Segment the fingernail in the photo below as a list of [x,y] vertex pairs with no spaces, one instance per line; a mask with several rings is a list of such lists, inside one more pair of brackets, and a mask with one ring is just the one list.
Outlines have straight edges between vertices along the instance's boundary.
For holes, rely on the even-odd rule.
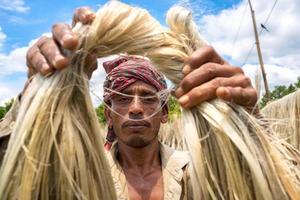
[[50,66],[46,63],[43,63],[41,67],[41,73],[45,76],[46,76],[50,73],[52,73]]
[[175,93],[174,93],[177,98],[181,97],[184,93],[183,89],[180,87],[176,90],[175,89]]
[[54,61],[55,59],[55,63],[59,62],[65,58],[61,55],[59,53],[57,56],[56,54]]
[[216,92],[217,96],[222,99],[228,101],[230,100],[230,92],[227,88],[223,87],[218,87]]
[[91,12],[87,12],[86,14],[85,12],[86,23],[90,23],[94,20],[96,16],[95,13]]
[[59,69],[63,67],[65,67],[66,63],[67,65],[66,61],[67,62],[65,57],[63,57],[63,56],[59,54],[55,56],[54,60],[54,64],[55,68]]
[[63,41],[64,42],[69,41],[67,40],[73,39],[73,35],[72,35],[68,33],[69,34],[65,34],[62,39]]
[[189,65],[185,65],[182,70],[182,72],[185,76],[186,75],[192,71],[190,66]]
[[71,34],[68,33],[64,35],[62,39],[62,43],[63,47],[68,48],[71,46],[72,46],[72,45],[74,41],[74,36]]
[[189,100],[189,96],[185,95],[180,98],[178,99],[180,100],[178,100],[181,105],[183,105],[187,104]]
[[223,93],[226,98],[230,98],[230,92],[228,88],[224,87],[223,88]]

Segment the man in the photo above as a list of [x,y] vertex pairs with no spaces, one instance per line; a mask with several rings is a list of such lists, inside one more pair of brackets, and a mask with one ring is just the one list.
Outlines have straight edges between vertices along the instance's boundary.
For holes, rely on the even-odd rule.
[[[191,188],[188,184],[188,166],[189,158],[187,152],[176,151],[159,143],[157,136],[161,123],[167,122],[168,111],[166,105],[161,109],[156,109],[165,101],[155,95],[167,87],[163,78],[153,67],[150,62],[142,58],[124,56],[105,64],[108,77],[105,85],[104,100],[109,106],[105,110],[110,136],[116,136],[116,141],[108,154],[117,193],[119,199],[191,199]],[[187,59],[183,72],[185,76],[174,93],[182,107],[189,108],[204,101],[210,100],[218,97],[244,106],[250,109],[254,108],[257,98],[256,92],[251,85],[249,78],[245,76],[240,68],[231,66],[220,57],[212,48],[207,46],[196,51]],[[31,47],[27,55],[27,61],[29,69],[29,75],[39,72],[45,75],[51,74],[55,70],[63,69],[69,62],[68,58],[61,53],[60,48],[74,50],[79,41],[66,24],[58,24],[53,26],[53,39],[44,37]],[[74,22],[90,23],[94,18],[94,14],[87,8],[82,8],[77,10],[74,16]],[[94,63],[96,59],[91,56],[90,61]],[[120,83],[116,82],[120,79],[126,79]],[[146,70],[140,75],[140,69]],[[94,68],[89,71],[91,75]]]

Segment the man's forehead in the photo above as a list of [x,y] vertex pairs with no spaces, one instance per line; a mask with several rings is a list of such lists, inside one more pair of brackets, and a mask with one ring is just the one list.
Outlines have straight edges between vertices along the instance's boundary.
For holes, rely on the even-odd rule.
[[157,93],[157,89],[150,84],[148,84],[142,81],[136,81],[136,82],[132,84],[120,92],[127,94],[132,94],[139,93],[143,94],[148,93],[154,94]]

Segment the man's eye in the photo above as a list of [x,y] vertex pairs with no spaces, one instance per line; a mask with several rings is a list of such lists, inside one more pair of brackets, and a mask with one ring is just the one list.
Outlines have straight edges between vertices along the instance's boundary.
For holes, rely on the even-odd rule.
[[120,97],[122,98],[118,98],[119,103],[120,102],[125,102],[123,103],[128,102],[130,101],[130,97]]
[[145,97],[144,99],[143,97],[143,102],[146,103],[157,103],[158,102],[158,98],[156,97]]

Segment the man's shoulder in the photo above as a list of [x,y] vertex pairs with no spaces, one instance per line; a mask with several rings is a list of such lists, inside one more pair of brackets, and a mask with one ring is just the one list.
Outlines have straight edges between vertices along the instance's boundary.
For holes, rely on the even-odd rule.
[[190,162],[191,160],[190,155],[188,151],[178,150],[177,150],[166,145],[161,143],[160,147],[161,159],[163,167],[168,168],[171,170],[173,170],[172,168],[182,169],[186,167]]

